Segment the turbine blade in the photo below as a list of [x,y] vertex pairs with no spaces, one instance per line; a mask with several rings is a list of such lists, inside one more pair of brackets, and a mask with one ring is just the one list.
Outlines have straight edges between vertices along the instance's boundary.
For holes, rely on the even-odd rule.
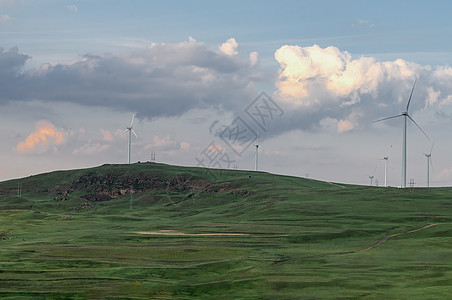
[[430,138],[428,136],[422,129],[414,120],[409,114],[407,114],[408,118],[416,125],[427,138],[430,142]]
[[136,133],[132,128],[131,131],[135,136],[138,140],[139,139],[138,135]]
[[432,141],[432,144],[431,149],[429,153],[431,155],[434,144],[434,141]]
[[135,113],[133,113],[131,121],[131,124],[130,126],[132,129],[134,120],[135,114]]
[[389,158],[390,154],[391,154],[392,146],[391,144],[390,147],[390,148],[388,153],[386,157]]
[[409,106],[412,98],[412,94],[413,94],[417,79],[418,78],[416,78],[413,85],[410,95],[407,105],[406,110],[406,112],[408,112]]
[[430,165],[432,169],[432,172],[434,172],[434,169],[431,156],[429,158]]
[[389,117],[377,120],[372,122],[373,123],[374,123],[390,119],[396,118],[404,115],[400,114],[398,115]]

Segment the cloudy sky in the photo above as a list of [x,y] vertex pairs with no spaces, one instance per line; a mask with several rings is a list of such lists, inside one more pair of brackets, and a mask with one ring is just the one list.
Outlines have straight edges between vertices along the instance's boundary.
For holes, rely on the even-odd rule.
[[417,78],[409,110],[410,114],[428,136],[430,140],[412,123],[408,123],[407,180],[414,179],[417,186],[426,186],[427,159],[423,154],[432,151],[431,186],[452,186],[452,133],[452,25],[450,1],[222,1],[180,1],[0,0],[0,96],[1,112],[0,181],[55,170],[90,167],[108,163],[126,163],[128,136],[124,130],[130,125],[132,114],[137,113],[133,126],[140,139],[132,138],[132,161],[149,161],[153,152],[158,163],[254,170],[255,135],[260,135],[259,170],[345,183],[370,184],[369,175],[374,175],[374,184],[384,185],[384,157],[389,154],[388,185],[401,185],[402,117],[373,124],[374,120],[397,115],[404,111],[414,83]]

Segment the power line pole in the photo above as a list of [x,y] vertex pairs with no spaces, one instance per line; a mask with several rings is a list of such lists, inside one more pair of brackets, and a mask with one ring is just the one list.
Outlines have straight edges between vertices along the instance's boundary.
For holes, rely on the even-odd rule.
[[409,186],[410,184],[410,191],[411,193],[414,189],[415,185],[415,180],[414,179],[410,179]]
[[22,194],[22,183],[20,182],[18,182],[17,193],[17,197],[21,198]]

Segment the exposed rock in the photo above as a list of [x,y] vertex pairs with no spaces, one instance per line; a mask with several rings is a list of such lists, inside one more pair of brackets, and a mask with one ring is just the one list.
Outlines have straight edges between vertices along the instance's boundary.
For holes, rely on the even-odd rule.
[[88,194],[80,197],[83,199],[93,202],[107,201],[113,199],[113,198],[106,194],[102,193],[97,193],[93,194]]
[[84,191],[86,194],[80,197],[84,202],[83,208],[90,208],[93,202],[107,201],[132,192],[163,191],[174,193],[187,193],[187,198],[191,198],[200,192],[215,193],[230,193],[237,194],[241,196],[249,196],[250,192],[241,188],[236,188],[231,186],[230,182],[212,183],[206,180],[195,178],[187,174],[181,174],[173,176],[158,174],[149,175],[147,174],[128,174],[124,171],[120,171],[105,173],[98,173],[94,171],[89,171],[67,186],[54,187],[57,192],[56,201],[66,201],[74,191]]

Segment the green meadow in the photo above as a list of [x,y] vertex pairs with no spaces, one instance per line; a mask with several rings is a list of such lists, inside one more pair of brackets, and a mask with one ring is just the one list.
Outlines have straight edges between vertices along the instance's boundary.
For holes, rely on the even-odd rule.
[[257,172],[180,167],[149,163],[128,165],[106,165],[89,169],[53,172],[0,183],[0,299],[320,299],[449,299],[452,292],[452,188],[406,189],[353,186]]

